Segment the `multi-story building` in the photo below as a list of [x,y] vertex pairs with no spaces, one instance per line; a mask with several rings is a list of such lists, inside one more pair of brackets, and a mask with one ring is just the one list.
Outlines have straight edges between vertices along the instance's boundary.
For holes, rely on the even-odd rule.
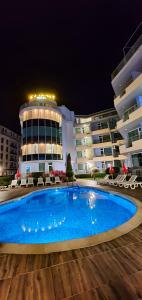
[[13,175],[15,174],[18,167],[19,158],[20,150],[21,136],[16,133],[3,126],[0,125],[0,176],[5,175]]
[[138,168],[142,168],[142,34],[131,48],[115,70],[112,74],[112,84],[115,94],[114,104],[120,118],[120,119],[117,123],[117,129],[121,134],[125,140],[125,144],[120,147],[120,153],[126,156],[126,163],[128,167]]
[[48,172],[52,169],[57,170],[65,170],[66,161],[66,157],[67,153],[71,153],[72,163],[73,168],[75,171],[76,155],[74,141],[74,133],[73,129],[74,123],[74,113],[64,106],[57,106],[54,95],[39,94],[37,95],[31,95],[28,102],[23,105],[20,109],[21,135],[22,133],[21,159],[20,168],[22,175],[26,175],[27,173],[38,172]]
[[125,155],[120,155],[119,149],[120,145],[124,144],[122,137],[116,128],[116,124],[119,118],[115,109],[110,109],[102,111],[97,113],[85,116],[81,115],[76,116],[75,121],[76,146],[77,158],[77,173],[85,173],[90,172],[95,169],[102,171],[111,165],[120,167],[122,163],[125,159]]

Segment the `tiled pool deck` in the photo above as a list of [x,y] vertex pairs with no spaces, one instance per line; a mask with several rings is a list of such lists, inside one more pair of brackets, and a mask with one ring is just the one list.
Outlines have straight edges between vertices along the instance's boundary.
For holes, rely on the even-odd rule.
[[[0,254],[0,300],[57,300],[82,300],[109,299],[113,300],[117,299],[142,299],[142,224],[135,229],[127,234],[114,240],[99,245],[86,248],[42,255],[26,255],[4,254]],[[0,192],[1,201],[21,196],[28,192],[32,192],[33,188],[24,189],[22,188],[8,192]],[[142,189],[133,191],[121,189],[111,188],[113,190],[128,194],[142,201]],[[83,184],[89,185],[88,180],[84,180]],[[104,188],[111,190],[108,186]]]

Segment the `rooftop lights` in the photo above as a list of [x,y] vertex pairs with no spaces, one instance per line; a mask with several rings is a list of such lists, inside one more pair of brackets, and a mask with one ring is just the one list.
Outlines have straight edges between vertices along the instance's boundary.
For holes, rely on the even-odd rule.
[[54,94],[46,94],[42,93],[40,94],[32,94],[28,96],[29,100],[31,101],[35,99],[40,100],[44,100],[49,99],[47,100],[51,99],[49,100],[55,100],[55,98],[56,98]]

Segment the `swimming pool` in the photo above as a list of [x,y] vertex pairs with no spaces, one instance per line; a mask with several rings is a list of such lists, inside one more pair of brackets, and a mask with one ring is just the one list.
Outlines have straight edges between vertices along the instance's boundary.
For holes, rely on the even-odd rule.
[[131,201],[118,195],[115,195],[111,193],[94,188],[88,187],[77,187],[49,188],[45,190],[36,191],[18,200],[12,201],[8,203],[0,205],[0,243],[7,243],[30,244],[44,244],[88,237],[108,231],[121,225],[128,221],[136,214],[137,206]]

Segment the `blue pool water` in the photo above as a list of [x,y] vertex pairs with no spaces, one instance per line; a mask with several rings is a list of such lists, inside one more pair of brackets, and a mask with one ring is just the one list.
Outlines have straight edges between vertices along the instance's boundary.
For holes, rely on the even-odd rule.
[[125,198],[93,188],[85,187],[69,187],[67,188],[57,188],[37,191],[16,201],[10,201],[9,203],[0,205],[0,242],[19,243],[45,243],[61,241],[85,237],[107,231],[124,223],[130,219],[136,212],[137,208],[135,204]]

